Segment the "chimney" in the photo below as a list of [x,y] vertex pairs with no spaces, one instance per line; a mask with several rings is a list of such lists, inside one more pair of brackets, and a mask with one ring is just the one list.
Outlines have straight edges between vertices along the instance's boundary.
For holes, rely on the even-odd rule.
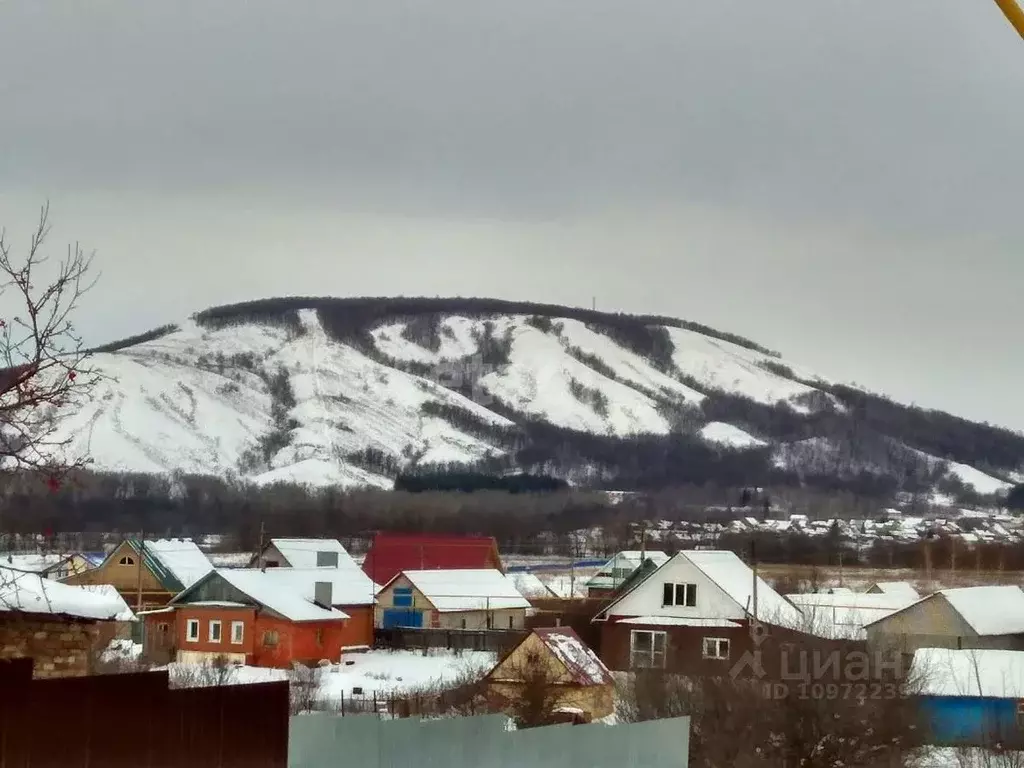
[[317,581],[314,585],[314,602],[323,608],[330,609],[333,603],[333,583]]
[[338,551],[316,551],[316,567],[338,567],[339,562]]

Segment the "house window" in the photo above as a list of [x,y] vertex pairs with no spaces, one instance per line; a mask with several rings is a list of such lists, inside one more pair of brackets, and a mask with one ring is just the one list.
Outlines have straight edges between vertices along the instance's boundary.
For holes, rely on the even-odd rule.
[[199,621],[196,619],[189,619],[186,623],[186,640],[189,642],[198,642],[199,638]]
[[209,623],[209,641],[212,643],[220,643],[222,635],[222,622],[219,620],[211,620]]
[[118,564],[122,566],[131,566],[135,565],[135,560],[130,556],[122,556],[119,561]]
[[233,621],[231,624],[231,644],[240,644],[243,642],[244,634],[244,622],[240,621]]
[[466,629],[467,627],[467,621],[464,617],[461,620],[461,629]]
[[632,630],[630,641],[630,668],[664,668],[666,660],[667,633],[662,631]]
[[413,592],[412,588],[406,587],[396,587],[393,591],[393,607],[413,607]]
[[703,657],[706,659],[714,659],[725,660],[729,658],[730,642],[728,639],[718,638],[703,638]]
[[514,629],[514,618],[513,616],[509,616],[508,623],[509,629]]
[[697,604],[697,585],[690,583],[663,583],[663,607],[676,606],[695,607]]
[[266,630],[263,635],[263,645],[266,647],[274,647],[278,645],[279,639],[278,632],[275,630]]

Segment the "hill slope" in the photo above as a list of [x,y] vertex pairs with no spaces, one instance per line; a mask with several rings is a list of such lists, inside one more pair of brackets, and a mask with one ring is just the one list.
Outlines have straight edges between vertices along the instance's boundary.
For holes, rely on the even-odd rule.
[[257,483],[295,482],[325,485],[391,487],[396,473],[456,464],[494,472],[521,469],[548,472],[581,484],[625,488],[660,487],[682,482],[715,482],[723,484],[812,483],[866,490],[929,489],[989,494],[1002,491],[1024,466],[1024,436],[944,414],[909,408],[788,366],[777,354],[743,338],[672,318],[616,315],[572,308],[478,299],[347,299],[285,298],[209,309],[185,322],[100,348],[93,361],[105,377],[89,406],[68,418],[62,426],[99,469],[142,473],[179,472],[245,478]]

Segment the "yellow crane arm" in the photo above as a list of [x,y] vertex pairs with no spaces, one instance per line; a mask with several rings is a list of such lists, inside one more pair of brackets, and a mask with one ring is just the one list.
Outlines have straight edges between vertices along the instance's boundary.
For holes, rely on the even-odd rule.
[[1020,35],[1024,39],[1024,10],[1018,5],[1017,0],[994,0],[1000,8],[1007,19]]

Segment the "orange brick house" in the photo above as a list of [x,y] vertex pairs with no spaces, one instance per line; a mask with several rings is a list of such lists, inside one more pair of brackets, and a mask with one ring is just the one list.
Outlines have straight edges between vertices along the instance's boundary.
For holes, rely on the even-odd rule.
[[286,668],[296,663],[314,664],[324,659],[336,661],[344,649],[373,645],[373,612],[375,585],[357,569],[319,568],[275,568],[264,571],[257,569],[218,569],[175,597],[166,608],[145,612],[144,652],[149,659],[198,662],[224,656],[232,662],[254,666]]

